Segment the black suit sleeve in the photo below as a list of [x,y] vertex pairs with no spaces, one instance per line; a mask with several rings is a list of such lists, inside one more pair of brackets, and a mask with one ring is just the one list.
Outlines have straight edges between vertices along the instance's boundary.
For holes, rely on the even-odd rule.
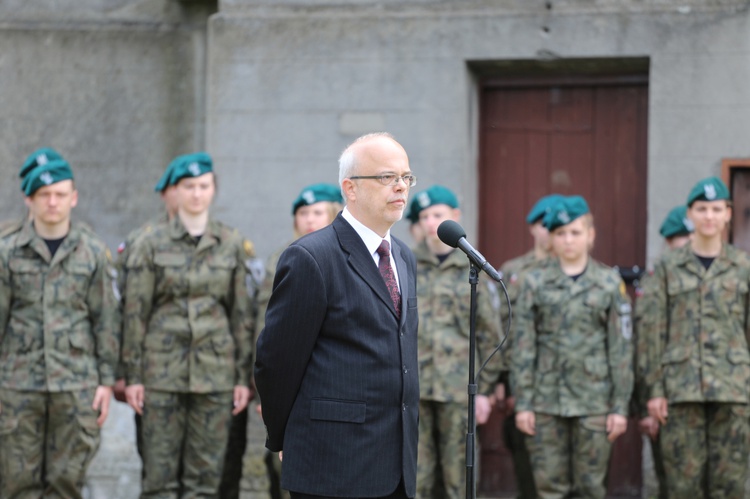
[[272,294],[267,310],[265,327],[258,338],[255,368],[255,379],[262,406],[263,419],[267,429],[267,448],[275,452],[283,450],[285,428],[327,310],[327,298],[324,280],[319,265],[305,248],[293,244],[283,252],[279,261]]

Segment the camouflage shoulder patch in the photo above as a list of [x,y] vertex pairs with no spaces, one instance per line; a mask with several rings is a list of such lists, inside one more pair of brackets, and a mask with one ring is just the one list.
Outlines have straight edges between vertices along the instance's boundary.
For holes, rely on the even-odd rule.
[[252,242],[247,239],[243,240],[243,248],[245,252],[248,257],[253,257],[255,254],[254,246]]

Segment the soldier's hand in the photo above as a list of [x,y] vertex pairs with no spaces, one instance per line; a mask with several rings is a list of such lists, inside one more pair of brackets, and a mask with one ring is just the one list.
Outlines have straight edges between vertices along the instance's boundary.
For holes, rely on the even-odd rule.
[[234,407],[232,412],[233,416],[238,414],[247,407],[250,397],[250,389],[246,386],[238,385],[234,387],[233,400],[233,405]]
[[126,387],[125,391],[128,404],[135,410],[137,414],[142,415],[143,413],[144,396],[145,390],[144,385],[140,384],[134,384]]
[[95,392],[92,407],[95,411],[99,411],[99,415],[97,419],[97,423],[100,427],[103,425],[107,418],[109,411],[110,402],[112,397],[112,388],[108,386],[98,386]]
[[648,436],[651,440],[655,440],[658,435],[659,429],[660,428],[659,424],[655,418],[649,416],[639,420],[639,429],[641,433]]
[[647,406],[649,415],[657,420],[661,425],[665,425],[667,420],[668,414],[668,402],[666,398],[662,397],[653,398],[648,401]]
[[476,395],[475,400],[475,409],[476,423],[479,425],[485,424],[489,418],[492,410],[492,405],[488,397],[483,395]]
[[617,414],[611,414],[607,416],[606,425],[606,430],[608,434],[608,441],[613,442],[622,434],[626,431],[627,427],[627,417]]
[[116,380],[113,391],[115,399],[120,402],[127,402],[125,394],[125,382],[124,378],[120,378]]
[[532,411],[521,411],[516,414],[516,425],[519,430],[524,433],[528,435],[535,435],[535,413]]

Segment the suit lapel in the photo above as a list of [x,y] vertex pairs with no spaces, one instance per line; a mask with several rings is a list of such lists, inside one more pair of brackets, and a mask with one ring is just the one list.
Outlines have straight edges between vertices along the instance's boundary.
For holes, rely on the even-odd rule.
[[341,247],[348,255],[348,263],[352,268],[366,283],[387,307],[395,317],[395,311],[386,285],[379,271],[361,238],[346,220],[339,214],[333,223],[333,227],[338,236]]

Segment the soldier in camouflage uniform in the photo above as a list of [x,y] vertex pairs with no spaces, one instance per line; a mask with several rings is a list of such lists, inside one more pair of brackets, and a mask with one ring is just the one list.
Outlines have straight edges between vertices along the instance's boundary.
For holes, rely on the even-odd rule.
[[644,317],[641,329],[645,339],[651,342],[647,350],[649,357],[645,375],[649,414],[661,424],[661,447],[670,497],[693,499],[703,497],[742,498],[747,477],[750,416],[748,386],[750,375],[748,290],[750,286],[750,256],[722,242],[722,234],[731,217],[728,188],[719,178],[711,177],[700,181],[688,195],[688,215],[695,227],[690,243],[665,255],[656,265],[648,287],[644,288],[644,299],[653,300],[653,317]]
[[[550,207],[563,197],[557,194],[551,194],[538,200],[525,218],[535,246],[528,252],[503,264],[500,271],[507,285],[508,298],[513,309],[515,306],[519,291],[519,276],[526,272],[541,266],[546,262],[550,254],[549,233],[543,223],[544,216]],[[506,443],[512,455],[519,499],[532,499],[536,497],[530,458],[525,443],[525,436],[515,427],[514,399],[507,388],[508,384],[508,370],[501,372],[500,382],[495,392],[495,398],[499,407],[504,410],[506,417],[504,421],[504,434]],[[510,366],[512,357],[512,329],[503,343],[503,365],[507,370]],[[501,299],[501,326],[504,330],[507,326],[509,311],[507,306]]]
[[[116,282],[117,293],[122,297],[124,296],[127,276],[126,262],[136,241],[142,236],[151,232],[156,225],[169,221],[175,216],[177,209],[176,186],[170,181],[173,165],[171,163],[155,186],[155,191],[159,193],[165,209],[158,217],[129,233],[125,240],[117,247],[118,256],[116,264],[117,277]],[[116,382],[114,388],[115,399],[121,402],[126,402],[125,391],[125,368],[123,364],[119,363],[116,375]],[[136,431],[136,445],[139,456],[142,456],[142,416],[136,412],[134,416]]]
[[[425,499],[437,498],[443,496],[454,499],[464,497],[466,466],[466,435],[468,427],[468,402],[467,387],[469,372],[470,287],[468,283],[470,263],[464,254],[445,244],[437,237],[437,227],[445,220],[460,220],[456,195],[445,187],[436,185],[415,195],[409,211],[416,216],[425,238],[413,251],[417,262],[417,293],[419,305],[418,354],[420,377],[419,435],[417,477],[417,497]],[[476,324],[477,344],[477,365],[482,365],[499,344],[499,308],[493,282],[483,279],[478,287]],[[487,422],[491,409],[488,396],[492,393],[501,368],[499,356],[495,356],[487,365],[478,379],[479,391],[475,399],[477,424]]]
[[419,223],[418,213],[415,214],[412,208],[412,204],[410,204],[407,212],[405,213],[404,218],[409,221],[409,232],[413,242],[413,245],[416,246],[420,244],[424,240],[424,236],[423,232]]
[[[56,151],[50,148],[42,148],[35,151],[27,157],[19,172],[19,177],[22,182],[22,186],[25,178],[32,170],[38,166],[43,165],[53,160],[61,160],[65,159]],[[0,239],[20,231],[30,218],[30,212],[27,211],[26,216],[14,219],[10,219],[0,222]]]
[[[644,321],[655,318],[655,308],[654,293],[648,292],[644,298],[644,289],[650,288],[654,283],[651,271],[641,277],[636,290],[637,298],[634,317],[635,336],[637,340],[637,346],[635,358],[635,380],[633,397],[635,401],[640,419],[639,424],[639,431],[650,438],[650,444],[654,465],[654,469],[658,484],[658,499],[667,499],[668,491],[660,445],[659,430],[659,422],[654,418],[648,415],[646,394],[647,390],[645,375],[649,371],[648,364],[649,355],[648,348],[654,343],[643,333]],[[665,240],[668,250],[680,248],[689,242],[693,228],[693,224],[687,217],[687,207],[683,205],[672,209],[663,222],[660,228],[660,234]]]
[[516,398],[516,422],[518,429],[526,434],[538,496],[545,499],[575,497],[603,499],[606,492],[605,480],[612,442],[626,430],[628,409],[633,384],[630,312],[629,298],[618,272],[592,259],[588,253],[594,239],[593,221],[586,202],[579,196],[570,196],[555,204],[545,216],[544,222],[551,234],[552,248],[557,260],[523,275],[515,318],[515,341],[511,372],[511,386]]
[[107,418],[119,348],[117,330],[119,309],[113,290],[109,253],[104,243],[70,221],[70,211],[78,203],[72,171],[65,160],[53,160],[35,167],[24,178],[23,189],[33,220],[0,242],[0,471],[2,475],[0,497],[53,497],[80,498],[86,470],[99,445],[99,428]]
[[215,190],[211,157],[204,153],[181,156],[172,177],[177,186],[178,214],[173,220],[155,226],[152,232],[138,239],[126,264],[125,325],[122,356],[127,381],[126,396],[129,404],[143,416],[143,458],[145,471],[141,497],[217,497],[231,418],[245,408],[250,396],[251,329],[252,325],[251,304],[245,287],[247,248],[238,232],[210,218],[209,209]]
[[[305,187],[292,204],[294,240],[300,237],[328,226],[336,217],[343,207],[343,199],[339,185],[320,183]],[[264,277],[257,296],[257,306],[258,310],[255,327],[255,337],[256,341],[265,324],[265,313],[271,296],[277,264],[282,252],[293,242],[290,241],[271,255],[266,264]],[[253,462],[245,465],[259,473],[263,468],[259,465],[267,460],[262,457],[267,453],[271,453],[265,447],[265,441],[260,441],[260,448],[249,448],[244,460]],[[281,462],[275,455],[265,456],[271,463],[272,483],[280,483]],[[273,491],[274,497],[289,497],[288,492],[280,489]],[[257,474],[253,482],[267,484],[268,480],[264,481]],[[260,403],[257,407],[258,412],[263,411]],[[258,495],[256,499],[261,499],[262,495]]]

